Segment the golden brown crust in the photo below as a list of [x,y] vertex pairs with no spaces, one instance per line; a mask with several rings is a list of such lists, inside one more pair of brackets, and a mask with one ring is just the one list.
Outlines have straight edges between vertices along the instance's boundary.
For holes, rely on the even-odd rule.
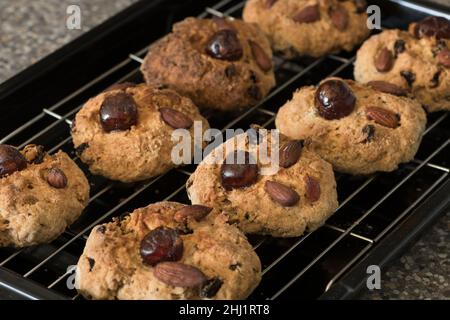
[[[221,183],[220,172],[222,164],[208,164],[212,157],[218,157],[222,163],[232,146],[240,139],[246,139],[245,148],[240,150],[252,150],[245,133],[229,140],[211,152],[196,169],[187,182],[187,191],[192,203],[219,207],[244,233],[266,234],[278,237],[285,237],[300,236],[307,230],[311,231],[319,228],[338,206],[335,180],[331,165],[324,161],[315,153],[307,149],[303,149],[299,160],[289,168],[279,168],[279,171],[271,175],[259,175],[258,179],[255,184],[243,189],[225,190]],[[265,189],[265,183],[270,180],[280,183],[294,190],[300,197],[300,201],[293,206],[285,207],[274,201]],[[306,180],[307,175],[318,181],[320,185],[320,199],[313,203],[308,200]],[[280,147],[290,140],[280,134]],[[271,138],[270,133],[266,138],[270,145]],[[260,164],[260,168],[268,166]],[[271,153],[269,149],[269,158]]]
[[[88,164],[91,172],[115,180],[126,182],[145,180],[163,173],[176,166],[171,159],[172,148],[176,143],[172,141],[171,135],[174,129],[163,120],[159,111],[160,108],[168,107],[183,113],[193,120],[202,121],[203,131],[209,128],[207,120],[202,117],[196,107],[189,98],[183,97],[172,90],[154,87],[142,84],[134,87],[104,92],[89,100],[77,114],[72,132],[74,146],[80,150],[79,155],[82,161]],[[102,103],[106,97],[113,95],[120,90],[122,90],[132,96],[137,105],[138,115],[138,121],[136,125],[125,131],[106,132],[102,129],[99,119],[99,111]],[[194,126],[189,129],[192,137]]]
[[[356,80],[365,83],[379,80],[388,82],[409,90],[414,97],[430,112],[442,110],[450,110],[450,68],[440,65],[437,53],[444,47],[450,48],[450,40],[442,39],[438,40],[433,37],[425,37],[421,39],[417,39],[410,33],[399,30],[387,30],[379,34],[373,36],[364,43],[357,53],[354,74]],[[374,58],[382,48],[386,48],[394,54],[395,50],[395,43],[400,40],[404,42],[404,51],[397,54],[392,67],[388,72],[378,72],[374,64]],[[414,79],[411,87],[405,77],[405,72],[408,72]]]
[[[22,153],[30,162],[24,170],[15,172],[8,176],[0,179],[0,246],[24,247],[49,242],[57,237],[71,224],[78,218],[87,204],[89,197],[89,184],[83,173],[67,154],[61,151],[53,155],[44,154],[38,150],[38,146],[30,145],[25,147]],[[61,170],[67,179],[67,186],[60,188],[55,188],[48,183],[47,176],[51,168]]]
[[[281,0],[275,1],[270,8],[267,4],[268,0],[248,0],[243,13],[243,19],[248,22],[257,23],[269,38],[273,49],[288,58],[299,56],[308,56],[317,57],[342,50],[350,51],[370,34],[366,24],[367,16],[365,10],[359,14],[353,1],[324,0]],[[315,6],[318,5],[320,13],[320,19],[310,23],[300,23],[295,21],[295,15],[307,7]],[[348,15],[348,21],[346,27],[340,30],[335,26],[330,16],[330,9],[339,6]]]
[[200,108],[208,108],[226,111],[241,109],[253,105],[266,96],[275,83],[273,68],[267,71],[263,71],[253,56],[250,41],[257,43],[271,60],[272,54],[269,42],[257,26],[237,20],[225,22],[235,30],[243,49],[243,57],[236,61],[220,60],[212,57],[205,53],[205,48],[208,41],[215,33],[223,28],[222,24],[209,19],[202,19],[188,18],[174,25],[172,32],[151,46],[141,69],[148,84],[164,84],[191,98]]
[[[400,97],[374,90],[369,87],[350,80],[346,80],[356,98],[355,110],[349,116],[336,120],[326,120],[319,116],[314,101],[316,87],[310,86],[301,88],[294,93],[293,98],[280,108],[276,120],[276,126],[283,134],[296,139],[304,139],[308,138],[309,144],[317,153],[332,164],[335,170],[352,174],[370,174],[377,171],[394,171],[400,163],[412,160],[419,146],[426,124],[426,115],[419,103],[406,97]],[[385,109],[400,116],[400,127],[390,128],[368,119],[366,110],[370,107],[376,107]],[[367,127],[372,125],[373,130]]]
[[[143,264],[139,251],[141,241],[148,232],[160,226],[175,228],[181,227],[174,219],[175,213],[186,205],[172,202],[161,202],[136,210],[122,221],[117,220],[94,228],[90,235],[83,253],[78,262],[76,277],[76,285],[80,293],[87,297],[95,299],[125,299],[140,300],[167,299],[171,300],[188,299],[200,299],[199,290],[170,286],[157,279],[154,275],[154,268]],[[245,299],[259,283],[261,276],[261,267],[259,259],[252,249],[245,236],[236,228],[227,224],[221,215],[213,214],[211,218],[198,222],[188,220],[188,226],[194,233],[181,236],[184,247],[183,256],[179,262],[197,267],[209,278],[219,277],[223,283],[216,295],[210,299]]]

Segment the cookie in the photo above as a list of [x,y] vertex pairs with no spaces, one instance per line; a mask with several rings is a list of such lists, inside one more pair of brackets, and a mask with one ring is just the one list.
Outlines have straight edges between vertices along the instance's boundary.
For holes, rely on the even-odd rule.
[[[276,127],[284,134],[293,139],[307,139],[307,144],[321,156],[333,165],[334,169],[341,172],[358,175],[365,175],[380,171],[393,171],[402,163],[412,160],[418,149],[426,124],[426,115],[419,103],[406,97],[383,92],[378,89],[349,80],[344,80],[337,78],[329,78],[322,81],[319,87],[309,86],[301,88],[294,93],[293,98],[280,108],[276,118]],[[387,92],[386,88],[401,95],[406,94],[400,88],[383,83],[379,83],[375,86]]]
[[20,152],[13,147],[2,144],[0,148],[0,247],[10,246],[15,247],[23,247],[50,242],[63,233],[66,228],[78,218],[88,203],[89,195],[89,184],[83,173],[67,154],[61,151],[53,155],[45,154],[43,146],[28,145]]
[[344,1],[332,0],[248,0],[244,9],[243,16],[244,21],[258,24],[270,40],[273,50],[287,58],[292,58],[298,56],[307,56],[318,57],[343,50],[350,51],[367,37],[371,31],[367,28],[366,4],[364,0],[353,0]]
[[272,61],[272,53],[268,40],[257,26],[238,20],[227,20],[218,18],[210,19],[202,19],[188,18],[183,21],[175,24],[172,32],[151,46],[141,68],[147,84],[157,84],[161,83],[189,97],[201,108],[206,108],[227,111],[237,110],[254,105],[266,96],[275,83]]
[[368,39],[358,51],[354,72],[355,79],[360,82],[367,83],[374,81],[382,81],[390,83],[409,91],[411,95],[415,98],[430,112],[442,110],[450,110],[450,22],[443,18],[430,17],[410,25],[409,32],[398,30],[387,30]]
[[94,227],[87,241],[86,246],[77,266],[75,285],[80,293],[87,298],[98,299],[143,300],[226,299],[245,299],[258,284],[261,278],[261,267],[259,259],[243,234],[236,228],[226,223],[225,217],[215,213],[211,208],[199,206],[189,206],[173,202],[161,202],[136,210],[124,219]]
[[[192,203],[217,207],[245,233],[271,235],[277,237],[289,237],[300,236],[306,231],[313,231],[322,225],[338,206],[334,174],[330,165],[309,149],[303,147],[302,141],[289,139],[282,135],[277,138],[277,132],[258,129],[258,139],[252,138],[252,134],[243,133],[215,148],[199,165],[187,182],[187,192]],[[243,157],[241,162],[235,163],[239,156]],[[263,156],[267,151],[268,159]],[[238,147],[234,150],[235,143]]]
[[178,94],[172,90],[159,88],[143,84],[137,85],[130,84],[113,87],[89,100],[77,114],[71,131],[74,145],[82,161],[89,165],[89,169],[92,173],[104,176],[110,179],[125,182],[133,182],[147,179],[166,172],[177,165],[173,161],[171,155],[172,149],[179,141],[172,141],[172,134],[175,129],[184,129],[189,130],[193,146],[194,121],[201,121],[203,131],[208,129],[208,124],[191,100]]

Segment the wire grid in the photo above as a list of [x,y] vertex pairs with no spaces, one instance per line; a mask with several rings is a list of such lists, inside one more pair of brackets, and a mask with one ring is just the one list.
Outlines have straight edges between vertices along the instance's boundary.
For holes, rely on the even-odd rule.
[[[345,229],[327,222],[324,227],[339,233],[339,236],[315,256],[289,280],[274,292],[263,298],[270,299],[276,299],[304,275],[328,253],[336,247],[345,237],[352,237],[362,241],[364,245],[360,251],[337,272],[326,285],[325,291],[329,289],[346,271],[366,253],[387,233],[393,228],[418,204],[449,176],[450,168],[431,163],[432,159],[449,145],[450,138],[441,143],[424,161],[415,160],[416,167],[391,188],[374,204],[363,214],[349,224]],[[432,185],[427,188],[423,193],[376,237],[371,238],[356,231],[361,222],[365,219],[396,191],[406,183],[424,166],[440,172]],[[262,127],[269,127],[273,125],[276,113],[265,106],[270,99],[278,95],[287,89],[298,80],[306,76],[317,67],[324,63],[326,59],[333,61],[338,65],[333,71],[325,76],[334,76],[340,73],[354,62],[355,57],[348,58],[336,55],[314,59],[305,68],[293,61],[286,61],[279,57],[274,56],[274,68],[276,73],[286,70],[290,71],[293,75],[272,91],[266,98],[256,105],[248,109],[224,125],[222,131],[234,127],[246,118],[253,117],[257,114],[266,116],[265,121],[261,123]],[[135,68],[116,82],[119,83],[128,80],[138,73],[140,64],[149,46],[137,52],[130,54],[128,58],[51,107],[43,109],[42,113],[32,119],[3,138],[0,143],[6,142],[46,116],[56,119],[49,125],[23,141],[19,149],[48,133],[62,123],[72,124],[71,120],[79,109],[81,105],[63,114],[58,113],[58,109],[67,102],[120,69],[130,64],[136,64]],[[121,209],[144,192],[149,192],[153,186],[167,177],[170,171],[141,184],[134,191],[77,233],[73,233],[69,230],[65,232],[66,239],[50,253],[41,258],[32,268],[22,273],[24,278],[29,278],[53,259],[63,253],[71,244],[80,239],[85,241],[90,230],[96,225],[119,213]],[[211,7],[207,7],[199,17],[203,18],[208,16],[231,17],[236,16],[244,6],[245,0],[234,4],[232,0],[224,0]],[[298,238],[285,250],[279,253],[277,257],[262,270],[263,279],[297,248],[317,232],[315,231]],[[362,181],[340,204],[337,211],[341,211],[348,204],[379,176],[374,175]],[[114,183],[110,182],[92,195],[89,201],[90,206],[116,187]],[[4,266],[31,249],[18,249],[0,261],[0,267]],[[68,271],[56,277],[46,288],[52,289],[63,282],[72,272]],[[50,149],[48,153],[53,153],[71,142],[70,132],[66,137]],[[424,135],[426,135],[445,120],[448,114],[444,113],[430,124]],[[185,187],[181,185],[162,200],[171,200],[184,191]],[[255,251],[266,242],[270,237],[261,237],[253,243]],[[173,170],[187,177],[193,172],[188,168],[178,168]],[[80,298],[79,294],[73,294],[72,299]],[[78,160],[75,155],[74,160]]]

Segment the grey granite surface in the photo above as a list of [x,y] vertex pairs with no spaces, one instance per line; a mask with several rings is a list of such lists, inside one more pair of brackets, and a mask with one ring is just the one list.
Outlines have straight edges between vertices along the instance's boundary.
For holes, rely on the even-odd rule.
[[[138,0],[21,0],[0,0],[0,83],[39,60],[80,35]],[[66,10],[69,5],[79,5],[81,12],[81,30],[69,30],[66,26]]]
[[[103,21],[107,18],[131,4],[137,0],[33,0],[0,0],[0,82],[4,81],[12,76]],[[383,270],[381,289],[363,294],[361,299],[450,299],[450,212],[444,216],[402,257]],[[82,12],[82,30],[68,30],[65,23],[66,17],[66,9],[69,4],[79,4]],[[437,0],[447,4],[449,0]]]

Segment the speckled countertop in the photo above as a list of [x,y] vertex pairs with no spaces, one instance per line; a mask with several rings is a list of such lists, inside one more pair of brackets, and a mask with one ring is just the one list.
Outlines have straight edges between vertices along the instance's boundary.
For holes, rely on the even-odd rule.
[[[0,83],[32,64],[129,5],[137,0],[33,0],[0,0]],[[383,272],[381,290],[363,294],[362,299],[450,299],[450,213],[447,213],[402,257]],[[82,12],[82,30],[67,30],[65,23],[67,5],[78,4]],[[438,2],[448,3],[448,0],[434,0]]]

